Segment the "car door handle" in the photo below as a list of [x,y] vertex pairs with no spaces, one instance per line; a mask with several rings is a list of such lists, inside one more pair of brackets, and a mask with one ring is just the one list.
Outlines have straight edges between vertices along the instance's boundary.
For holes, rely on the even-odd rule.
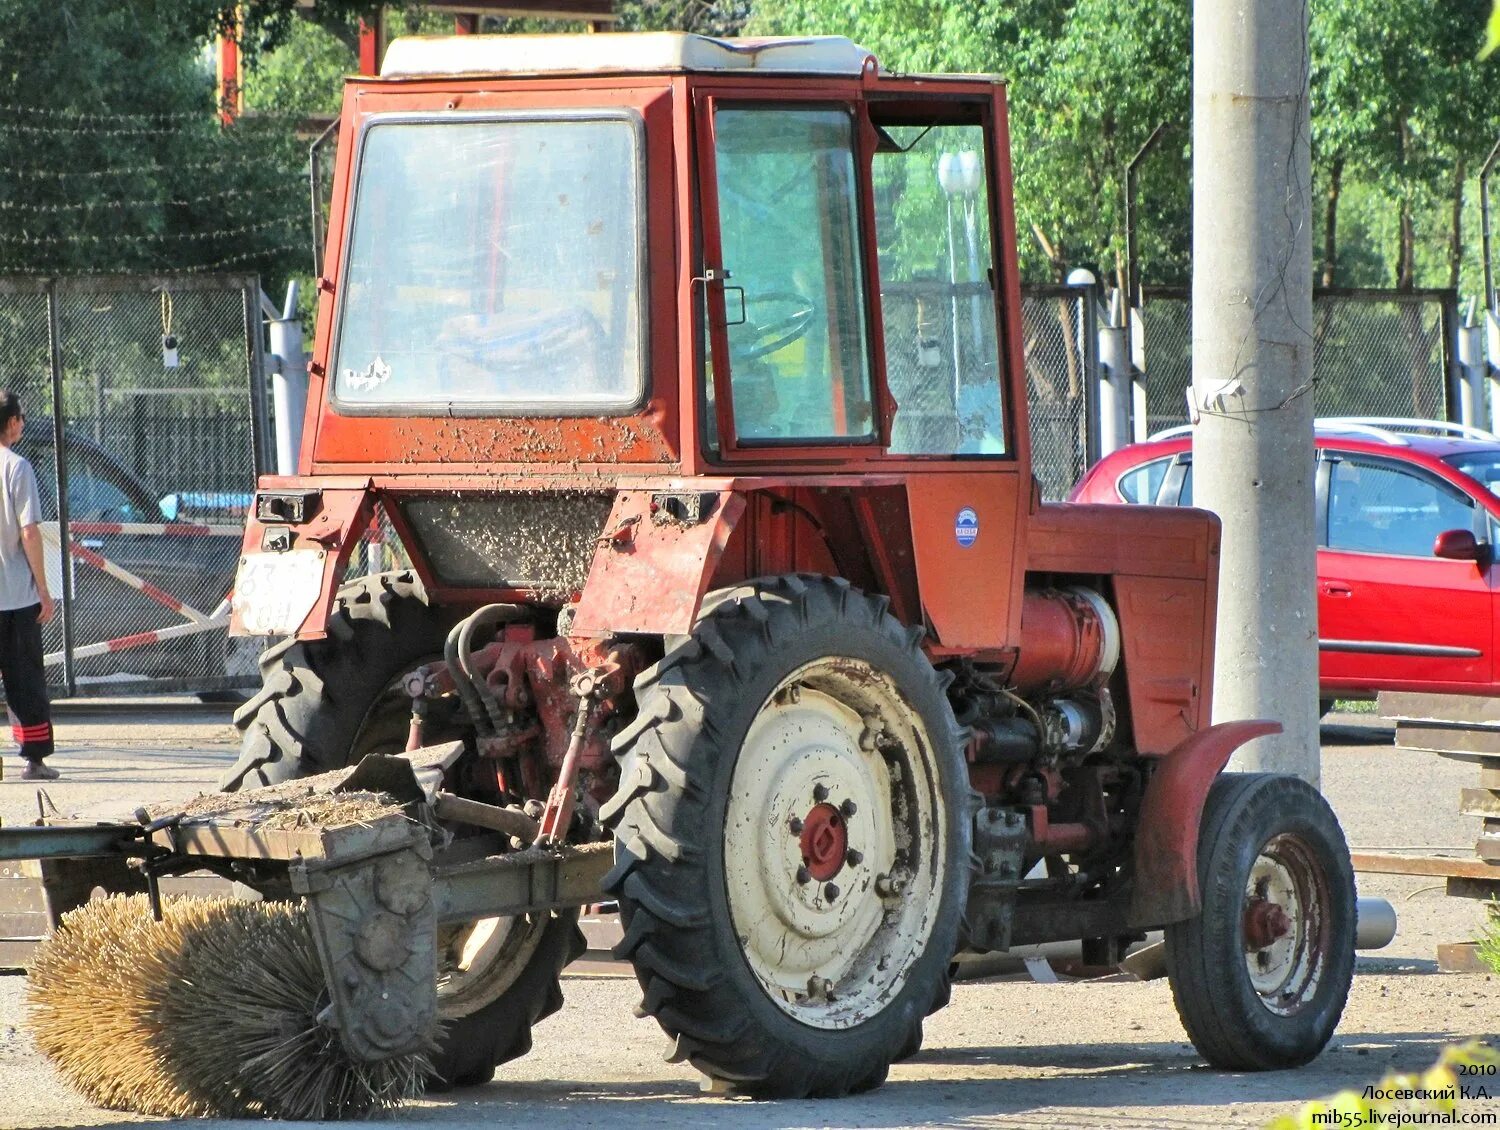
[[99,550],[103,548],[103,541],[98,539],[78,539],[77,543],[80,547],[91,550]]
[[1334,597],[1348,597],[1352,596],[1352,587],[1338,582],[1323,582],[1320,586],[1320,590],[1323,595]]

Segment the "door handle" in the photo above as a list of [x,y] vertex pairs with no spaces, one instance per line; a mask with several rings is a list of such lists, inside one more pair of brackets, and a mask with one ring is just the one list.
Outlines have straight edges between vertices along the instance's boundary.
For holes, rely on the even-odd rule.
[[1345,584],[1338,582],[1325,582],[1320,585],[1320,590],[1323,595],[1334,597],[1348,597],[1352,596],[1352,588]]
[[99,550],[103,548],[103,541],[98,539],[88,539],[78,539],[77,543],[80,547],[91,550]]

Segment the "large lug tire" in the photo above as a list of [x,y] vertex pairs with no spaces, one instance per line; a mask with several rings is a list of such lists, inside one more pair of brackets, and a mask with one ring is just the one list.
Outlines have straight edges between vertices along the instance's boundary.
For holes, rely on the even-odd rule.
[[219,783],[225,792],[271,784],[345,767],[373,749],[404,750],[410,703],[393,685],[399,677],[424,661],[440,656],[455,615],[429,605],[419,581],[411,572],[375,574],[340,589],[329,615],[326,639],[306,641],[288,638],[267,649],[260,658],[262,688],[235,713],[235,723],[243,733],[240,758]]
[[639,715],[613,742],[622,770],[620,790],[601,813],[615,831],[617,864],[604,885],[619,901],[626,931],[616,953],[631,960],[644,992],[640,1012],[654,1016],[676,1044],[671,1056],[756,1097],[835,1096],[880,1085],[891,1062],[919,1048],[923,1018],[944,1003],[967,892],[973,808],[959,732],[940,677],[918,646],[921,632],[907,629],[886,612],[887,602],[825,577],[789,576],[754,582],[711,602],[689,638],[636,680]]
[[1323,797],[1304,781],[1287,775],[1228,773],[1213,783],[1204,810],[1197,844],[1203,911],[1196,917],[1165,928],[1167,968],[1178,1013],[1196,1049],[1211,1065],[1230,1070],[1268,1070],[1297,1067],[1315,1058],[1330,1040],[1344,1009],[1353,975],[1356,894],[1349,852],[1339,822]]
[[[327,639],[314,641],[283,640],[261,657],[263,687],[234,717],[243,734],[240,759],[219,784],[226,791],[257,787],[353,765],[367,752],[398,752],[405,748],[410,700],[392,688],[401,675],[441,654],[455,614],[431,606],[414,574],[403,572],[370,576],[340,590],[329,618]],[[530,1050],[532,1026],[561,1007],[560,972],[585,949],[575,911],[509,919],[492,919],[443,930],[438,939],[445,958],[439,984],[439,1010],[445,1024],[429,1085],[436,1089],[489,1081],[497,1066]]]

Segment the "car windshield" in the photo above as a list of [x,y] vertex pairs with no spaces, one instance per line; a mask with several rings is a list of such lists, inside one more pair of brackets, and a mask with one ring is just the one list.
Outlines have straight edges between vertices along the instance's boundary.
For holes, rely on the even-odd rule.
[[1444,462],[1474,479],[1495,495],[1500,496],[1500,450],[1469,452],[1445,457]]
[[382,412],[416,404],[545,412],[626,410],[639,400],[642,384],[637,127],[624,115],[601,114],[543,120],[506,117],[379,121],[367,128],[360,151],[358,188],[341,287],[342,310],[333,372],[338,405],[345,411]]

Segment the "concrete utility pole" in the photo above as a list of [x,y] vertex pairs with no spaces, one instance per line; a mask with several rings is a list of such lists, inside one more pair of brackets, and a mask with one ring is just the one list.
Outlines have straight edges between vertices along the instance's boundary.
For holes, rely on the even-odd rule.
[[1312,368],[1308,11],[1306,0],[1197,0],[1194,6],[1194,109],[1193,400],[1202,417],[1194,433],[1194,501],[1223,517],[1214,718],[1274,718],[1284,725],[1283,735],[1258,740],[1237,755],[1236,769],[1293,772],[1316,784],[1319,773]]

